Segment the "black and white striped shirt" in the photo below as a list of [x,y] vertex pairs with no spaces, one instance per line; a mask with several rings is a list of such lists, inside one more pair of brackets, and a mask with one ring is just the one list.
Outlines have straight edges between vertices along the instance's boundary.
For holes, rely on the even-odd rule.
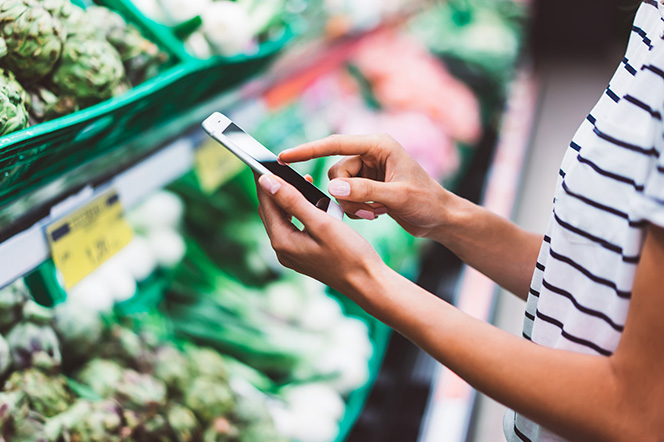
[[[523,332],[524,338],[545,346],[588,354],[608,356],[615,351],[622,334],[630,302],[635,272],[643,245],[645,229],[648,222],[664,226],[664,157],[661,153],[664,145],[662,117],[664,103],[664,0],[662,4],[652,1],[644,2],[637,12],[625,56],[599,101],[577,131],[564,157],[558,179],[551,218],[542,245],[533,277],[526,307]],[[505,416],[504,429],[507,441],[559,441],[564,440],[522,416],[510,411]]]

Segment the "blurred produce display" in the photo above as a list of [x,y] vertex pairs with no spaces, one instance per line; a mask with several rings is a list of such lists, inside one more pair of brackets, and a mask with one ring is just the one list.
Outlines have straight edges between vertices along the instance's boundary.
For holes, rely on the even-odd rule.
[[56,118],[111,98],[156,75],[160,66],[167,60],[167,56],[155,44],[143,37],[137,27],[128,23],[118,14],[102,6],[93,6],[83,9],[67,0],[1,0],[0,7],[0,100],[4,103],[0,117],[0,136],[32,125]]
[[251,54],[257,51],[260,43],[276,33],[284,32],[287,17],[293,12],[298,12],[307,6],[306,0],[192,0],[133,0],[134,5],[148,18],[162,24],[172,27],[176,35],[185,39],[185,46],[193,56],[203,59],[216,55],[231,56],[242,54]]

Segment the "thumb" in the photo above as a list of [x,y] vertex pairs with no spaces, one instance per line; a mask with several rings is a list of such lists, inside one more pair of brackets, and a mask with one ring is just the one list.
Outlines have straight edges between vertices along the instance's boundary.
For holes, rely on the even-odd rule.
[[389,183],[363,178],[338,178],[331,180],[328,186],[328,191],[335,197],[340,200],[358,202],[378,202],[390,206],[396,196],[394,187]]

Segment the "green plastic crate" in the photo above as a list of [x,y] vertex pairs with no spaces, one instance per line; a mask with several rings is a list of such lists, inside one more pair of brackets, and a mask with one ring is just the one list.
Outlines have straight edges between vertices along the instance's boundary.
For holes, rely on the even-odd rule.
[[143,33],[169,55],[170,59],[163,72],[121,95],[69,115],[0,137],[0,207],[8,204],[16,199],[53,181],[81,165],[115,151],[147,130],[176,122],[190,111],[205,102],[240,84],[265,68],[294,35],[288,32],[279,40],[266,42],[255,55],[229,58],[216,57],[206,60],[182,60],[179,55],[181,43],[168,38],[165,33],[144,24],[144,18],[132,5],[119,0],[100,0],[100,4],[115,10],[140,28]]

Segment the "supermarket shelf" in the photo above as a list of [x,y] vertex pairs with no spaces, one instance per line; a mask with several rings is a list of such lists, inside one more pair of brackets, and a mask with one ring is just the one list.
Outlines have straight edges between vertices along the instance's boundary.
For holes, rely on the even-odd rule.
[[[512,216],[518,194],[524,165],[528,150],[537,101],[537,84],[529,67],[523,67],[518,70],[510,89],[507,108],[503,121],[493,160],[487,176],[482,205],[495,213],[508,218]],[[444,366],[437,364],[434,375],[429,400],[423,418],[418,442],[463,442],[467,440],[473,415],[476,391],[462,379]],[[460,309],[476,318],[489,322],[493,313],[497,287],[495,283],[472,268],[464,266],[458,282],[457,298],[454,304]]]
[[49,258],[50,252],[45,233],[47,226],[84,205],[102,193],[111,189],[116,191],[124,208],[131,208],[149,194],[165,186],[191,169],[194,156],[194,145],[186,136],[165,146],[150,156],[105,182],[95,187],[88,186],[61,202],[51,207],[48,215],[16,234],[0,243],[0,288],[31,271],[44,261]]

